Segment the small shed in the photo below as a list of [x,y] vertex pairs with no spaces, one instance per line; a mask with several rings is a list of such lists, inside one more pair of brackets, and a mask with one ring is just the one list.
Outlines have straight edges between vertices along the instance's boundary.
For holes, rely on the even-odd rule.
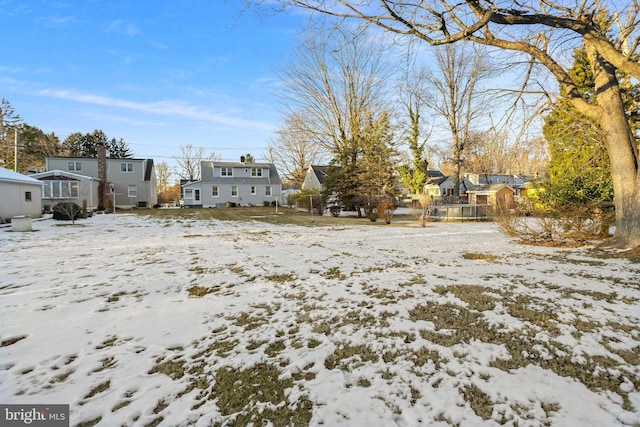
[[482,184],[474,186],[469,190],[467,192],[469,199],[469,204],[482,205],[488,205],[496,207],[499,209],[511,209],[515,207],[515,202],[514,198],[515,194],[515,190],[507,184]]
[[34,218],[40,217],[42,213],[41,196],[43,183],[38,180],[22,174],[0,167],[0,223],[7,222],[12,218],[18,216],[28,216]]

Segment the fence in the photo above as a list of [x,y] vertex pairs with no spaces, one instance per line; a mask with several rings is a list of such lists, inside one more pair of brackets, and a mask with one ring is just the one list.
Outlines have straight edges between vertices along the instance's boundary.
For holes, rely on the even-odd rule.
[[428,207],[425,213],[427,218],[432,221],[485,221],[490,220],[490,209],[489,205],[470,205],[454,204],[452,205],[433,205]]

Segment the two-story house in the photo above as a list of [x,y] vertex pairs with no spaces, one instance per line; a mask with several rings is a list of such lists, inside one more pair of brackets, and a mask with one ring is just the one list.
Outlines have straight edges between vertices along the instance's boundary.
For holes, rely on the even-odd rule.
[[[151,207],[157,204],[157,184],[153,159],[127,159],[105,158],[106,193],[109,201],[119,208],[144,207]],[[65,174],[69,178],[101,182],[103,178],[99,175],[99,158],[51,157],[46,159],[46,172],[61,171],[57,176],[44,176],[39,178],[46,183],[43,192],[43,197],[50,201],[53,195],[60,194],[67,198],[70,194],[77,195],[81,205],[83,200],[87,200],[88,208],[95,209],[100,205],[99,199],[93,197],[94,186],[90,183],[82,195],[79,186],[77,192],[72,189],[70,193],[56,193],[59,184],[52,181],[60,181]]]
[[201,180],[188,183],[182,186],[184,207],[223,207],[229,204],[242,205],[263,205],[267,202],[271,203],[277,200],[280,205],[282,201],[282,184],[274,163],[247,163],[243,155],[239,162],[225,162],[201,161]]

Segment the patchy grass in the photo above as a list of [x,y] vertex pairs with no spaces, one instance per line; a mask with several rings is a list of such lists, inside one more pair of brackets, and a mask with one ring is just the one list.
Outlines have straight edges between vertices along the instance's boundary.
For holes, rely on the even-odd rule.
[[[232,419],[231,423],[238,426],[257,425],[294,426],[307,426],[311,419],[312,404],[307,397],[302,396],[296,401],[290,401],[287,392],[293,385],[293,378],[281,379],[281,373],[276,366],[265,363],[260,363],[252,367],[243,370],[227,367],[219,368],[215,375],[215,383],[213,390],[217,405],[222,415]],[[215,425],[228,425],[229,421]]]
[[492,415],[494,406],[489,396],[474,384],[470,384],[462,387],[462,393],[466,401],[468,402],[475,413],[484,420],[490,420]]
[[334,369],[338,368],[342,370],[349,371],[367,363],[374,363],[379,360],[379,356],[377,352],[373,350],[367,345],[351,345],[347,342],[342,342],[337,344],[337,347],[333,354],[329,355],[325,360],[324,365],[326,369]]
[[0,347],[6,347],[14,344],[28,337],[26,336],[28,335],[21,335],[19,336],[18,336],[6,339],[1,342],[0,343]]
[[110,380],[101,383],[96,386],[90,390],[88,394],[83,397],[83,399],[89,399],[109,389],[111,384]]
[[150,374],[159,373],[164,374],[175,380],[183,377],[185,373],[185,361],[165,361],[157,363],[148,373]]
[[498,256],[492,254],[480,253],[464,253],[463,252],[462,257],[467,260],[481,260],[486,261],[492,263],[498,262],[499,258]]

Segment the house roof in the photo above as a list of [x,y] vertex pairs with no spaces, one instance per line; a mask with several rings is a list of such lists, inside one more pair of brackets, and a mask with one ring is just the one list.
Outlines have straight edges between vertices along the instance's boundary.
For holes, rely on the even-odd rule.
[[446,181],[450,177],[442,176],[437,176],[435,177],[429,178],[425,184],[426,185],[430,185],[439,186]]
[[497,192],[503,189],[503,188],[507,188],[513,192],[516,190],[510,186],[506,184],[479,184],[481,185],[476,185],[467,191],[468,193]]
[[311,165],[310,167],[318,180],[319,184],[324,184],[325,176],[326,178],[328,166],[315,165]]
[[[52,156],[46,158],[51,159],[82,160],[89,160],[98,161],[97,157],[78,157],[58,156]],[[140,161],[149,160],[151,159],[139,158],[124,158],[106,157],[107,162],[108,161]]]
[[2,167],[0,167],[0,182],[19,183],[24,184],[41,185],[45,184],[34,178],[18,173]]
[[[276,185],[281,184],[281,181],[274,163],[223,162],[201,161],[201,177],[200,182],[227,184],[240,184],[251,183],[268,185],[272,184]],[[258,177],[234,176],[228,177],[215,176],[213,172],[215,167],[250,168],[268,168],[268,176]]]
[[57,170],[52,170],[33,174],[29,176],[39,180],[43,180],[50,177],[65,177],[70,178],[74,180],[89,180],[98,179],[88,176],[82,175],[67,171]]

